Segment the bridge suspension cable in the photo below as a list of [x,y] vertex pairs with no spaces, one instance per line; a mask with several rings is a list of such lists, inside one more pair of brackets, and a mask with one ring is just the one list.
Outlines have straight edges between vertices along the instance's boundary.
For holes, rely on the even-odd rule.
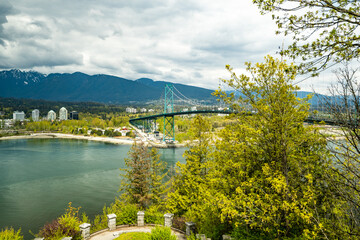
[[174,86],[174,91],[175,89],[177,93],[182,96],[182,98],[180,97],[174,92],[174,95],[180,99],[182,101],[186,102],[191,105],[200,106],[206,106],[201,104],[201,103],[194,101],[194,100],[187,97],[182,93]]

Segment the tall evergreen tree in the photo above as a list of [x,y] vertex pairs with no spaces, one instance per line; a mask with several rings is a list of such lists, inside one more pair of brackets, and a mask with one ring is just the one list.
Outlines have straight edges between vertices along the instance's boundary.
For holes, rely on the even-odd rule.
[[157,150],[150,150],[141,142],[139,143],[135,142],[128,153],[129,158],[125,158],[126,169],[119,169],[125,172],[120,175],[124,178],[121,183],[120,191],[122,191],[122,199],[130,203],[134,203],[144,209],[154,203],[159,203],[164,193],[164,188],[162,184],[164,176],[163,172],[167,164],[160,162]]

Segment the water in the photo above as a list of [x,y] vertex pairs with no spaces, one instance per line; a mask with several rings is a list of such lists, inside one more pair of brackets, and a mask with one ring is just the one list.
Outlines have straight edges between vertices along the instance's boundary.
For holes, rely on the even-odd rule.
[[[67,207],[70,201],[75,207],[80,206],[90,217],[101,212],[104,205],[111,203],[118,194],[121,179],[119,168],[125,168],[124,159],[131,146],[126,145],[117,145],[77,140],[51,139],[26,139],[16,140],[0,141],[0,230],[7,226],[12,226],[16,229],[21,228],[26,239],[33,239],[28,230],[37,233],[40,227],[61,215]],[[160,149],[161,159],[167,162],[169,167],[174,166],[177,161],[184,162],[182,155],[186,149]]]

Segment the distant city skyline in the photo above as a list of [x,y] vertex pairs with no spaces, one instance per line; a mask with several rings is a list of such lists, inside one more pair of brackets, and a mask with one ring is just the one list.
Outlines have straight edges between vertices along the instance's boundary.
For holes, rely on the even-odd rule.
[[[230,64],[238,74],[244,73],[244,63],[248,61],[254,62],[262,62],[265,55],[270,54],[276,57],[281,45],[289,43],[292,39],[275,35],[276,25],[271,19],[270,15],[262,15],[251,0],[245,1],[234,0],[214,1],[193,0],[181,1],[147,1],[143,0],[125,1],[95,0],[83,1],[56,0],[52,1],[36,0],[32,1],[20,0],[4,1],[0,2],[0,65],[0,70],[12,69],[33,70],[48,74],[55,72],[64,73],[83,72],[89,74],[107,74],[134,80],[145,77],[158,81],[167,81],[214,89],[218,87],[220,78],[229,79],[230,75],[225,69],[225,65]],[[312,86],[323,91],[329,84],[329,78],[334,79],[333,74],[329,72],[318,77],[301,83],[302,90],[311,90]],[[300,76],[298,81],[306,77]]]

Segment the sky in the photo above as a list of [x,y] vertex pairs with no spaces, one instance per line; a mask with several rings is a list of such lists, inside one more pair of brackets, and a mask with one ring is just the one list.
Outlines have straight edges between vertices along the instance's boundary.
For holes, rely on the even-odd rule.
[[[32,70],[47,74],[56,72],[63,73],[83,72],[89,74],[107,74],[134,80],[140,78],[150,78],[156,81],[166,81],[216,89],[219,85],[221,77],[227,79],[231,76],[224,67],[229,63],[237,73],[244,73],[244,62],[262,62],[267,53],[276,56],[281,45],[292,40],[275,34],[276,26],[269,15],[261,15],[256,6],[252,4],[252,0],[224,0],[220,1],[210,0],[100,0],[10,0],[0,0],[0,70],[11,69]],[[319,89],[327,87],[326,75],[314,80],[307,80],[298,85],[304,90],[310,90],[314,87]]]

